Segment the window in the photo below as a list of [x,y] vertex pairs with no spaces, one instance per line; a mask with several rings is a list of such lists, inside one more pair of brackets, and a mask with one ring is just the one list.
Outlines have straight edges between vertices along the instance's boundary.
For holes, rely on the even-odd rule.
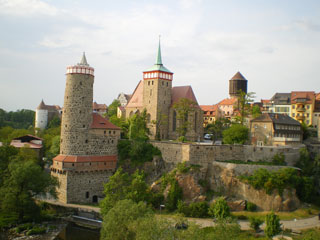
[[85,140],[85,143],[88,143],[88,140]]
[[309,117],[309,113],[307,113],[307,117]]
[[307,109],[310,109],[310,105],[307,105]]
[[295,105],[292,105],[292,109],[295,109]]
[[150,86],[150,81],[148,81],[148,86]]
[[166,84],[168,88],[168,81]]
[[292,113],[292,117],[295,117],[295,113]]
[[89,198],[89,192],[86,192],[86,198]]
[[154,83],[154,81],[152,81],[152,86]]

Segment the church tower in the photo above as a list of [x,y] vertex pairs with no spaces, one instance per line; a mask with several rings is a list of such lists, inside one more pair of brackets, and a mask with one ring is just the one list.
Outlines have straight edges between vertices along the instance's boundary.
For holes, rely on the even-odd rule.
[[151,135],[151,139],[155,139],[157,134],[162,139],[168,139],[168,125],[169,109],[171,105],[172,96],[171,96],[173,73],[166,68],[162,63],[161,52],[160,40],[159,39],[158,54],[157,52],[156,63],[152,67],[143,72],[143,105],[146,109],[148,114],[148,125]]
[[92,122],[93,85],[94,81],[94,69],[88,65],[84,52],[81,61],[76,65],[67,67],[65,92],[61,128],[61,139],[60,154],[67,155],[88,155],[88,134],[90,126]]

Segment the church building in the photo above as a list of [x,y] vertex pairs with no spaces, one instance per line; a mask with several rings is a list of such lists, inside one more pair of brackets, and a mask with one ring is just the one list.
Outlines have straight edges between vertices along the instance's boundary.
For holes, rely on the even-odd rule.
[[[138,84],[125,108],[126,118],[142,112],[146,108],[148,119],[148,125],[150,132],[150,138],[155,140],[157,132],[161,139],[171,139],[176,140],[179,136],[177,129],[179,128],[180,120],[178,119],[177,112],[173,107],[174,104],[185,98],[194,102],[194,106],[188,116],[189,127],[186,136],[187,139],[191,141],[196,141],[202,138],[203,134],[203,114],[191,86],[180,86],[174,87],[172,86],[173,78],[173,73],[163,65],[162,61],[160,43],[159,44],[156,62],[152,67],[144,71],[143,72],[143,79]],[[156,124],[160,122],[162,124]]]

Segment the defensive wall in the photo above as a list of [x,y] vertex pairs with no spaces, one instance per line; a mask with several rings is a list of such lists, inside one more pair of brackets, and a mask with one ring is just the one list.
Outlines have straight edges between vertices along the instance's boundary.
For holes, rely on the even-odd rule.
[[289,166],[293,166],[300,156],[299,150],[305,145],[297,146],[267,146],[259,147],[251,145],[217,145],[198,143],[183,143],[171,141],[151,141],[152,144],[161,150],[164,161],[168,163],[177,163],[186,161],[195,164],[206,165],[211,163],[214,161],[249,161],[256,162],[260,161],[271,162],[274,155],[276,154],[283,153],[285,157],[285,160]]

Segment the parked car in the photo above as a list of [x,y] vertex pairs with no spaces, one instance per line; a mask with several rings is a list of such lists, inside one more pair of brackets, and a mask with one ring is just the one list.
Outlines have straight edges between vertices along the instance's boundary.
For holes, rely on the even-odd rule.
[[214,134],[205,134],[204,137],[204,139],[209,140],[211,140],[213,135]]

